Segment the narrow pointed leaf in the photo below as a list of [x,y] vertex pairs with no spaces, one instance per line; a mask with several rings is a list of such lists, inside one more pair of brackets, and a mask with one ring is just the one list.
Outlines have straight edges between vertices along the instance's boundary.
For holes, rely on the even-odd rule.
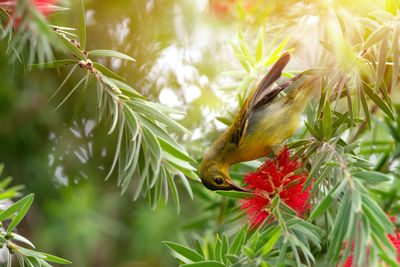
[[72,262],[62,258],[49,254],[41,252],[39,253],[46,257],[44,259],[44,260],[53,262],[63,264],[71,264]]
[[395,121],[395,117],[392,110],[390,108],[380,97],[380,96],[375,93],[368,85],[366,85],[362,87],[364,91],[375,104],[379,107],[380,107],[383,112],[386,113],[387,116],[394,121]]
[[79,39],[82,50],[85,50],[86,44],[86,20],[85,13],[84,2],[85,1],[81,0],[80,3],[81,10],[80,10],[78,30]]
[[357,172],[353,174],[356,177],[365,181],[375,183],[380,182],[391,181],[392,179],[392,178],[380,172],[370,171],[365,171],[361,172]]
[[29,65],[34,68],[56,68],[66,66],[66,65],[77,64],[79,61],[75,59],[63,59],[61,60],[54,60],[56,61],[41,63],[33,64]]
[[263,248],[262,253],[261,255],[263,256],[267,254],[267,253],[271,251],[271,250],[278,240],[281,234],[280,228],[275,228],[275,232],[270,238]]
[[210,260],[212,261],[201,261],[193,263],[186,264],[180,265],[183,267],[225,267],[225,265],[217,261],[216,261]]
[[93,62],[93,66],[103,74],[109,77],[110,78],[115,79],[120,81],[124,81],[124,78],[118,75],[103,65],[99,63],[95,62]]
[[25,200],[21,208],[21,209],[11,222],[7,230],[8,233],[14,229],[22,219],[25,215],[30,207],[33,201],[34,195],[32,194],[30,194],[24,198]]
[[28,195],[16,202],[11,206],[2,212],[0,214],[0,221],[2,221],[10,217],[24,206],[26,202],[30,201],[31,198],[33,198],[33,194],[29,194],[31,195]]
[[214,191],[218,194],[222,196],[228,197],[236,199],[243,199],[247,197],[254,197],[254,194],[250,193],[235,191],[224,191],[220,190],[222,191]]
[[75,55],[80,59],[86,61],[86,58],[82,51],[73,44],[69,39],[59,35],[60,39],[64,44],[70,51],[71,53]]
[[177,253],[181,255],[189,260],[194,262],[199,261],[203,261],[204,259],[204,257],[202,256],[197,252],[191,249],[181,245],[180,244],[168,241],[163,241],[164,244]]
[[384,25],[373,32],[367,39],[364,44],[363,48],[366,49],[372,46],[383,39],[388,33],[390,29],[390,26]]
[[93,50],[88,52],[88,54],[91,56],[100,56],[113,57],[127,60],[132,61],[136,61],[135,59],[129,56],[119,52],[111,50]]

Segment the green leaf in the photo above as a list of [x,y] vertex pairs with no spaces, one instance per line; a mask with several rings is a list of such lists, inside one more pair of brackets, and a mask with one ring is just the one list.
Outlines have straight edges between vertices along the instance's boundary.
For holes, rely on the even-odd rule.
[[330,205],[333,200],[333,199],[331,195],[332,194],[328,194],[319,204],[313,211],[310,216],[310,220],[312,220],[316,218],[322,214]]
[[78,48],[67,38],[60,35],[58,35],[61,40],[64,44],[70,51],[72,53],[78,57],[80,59],[86,61],[86,58],[82,51]]
[[274,232],[275,232],[270,238],[263,248],[261,256],[265,256],[267,253],[271,251],[271,250],[278,240],[281,234],[281,232],[280,228],[275,228]]
[[22,255],[19,253],[15,253],[16,256],[21,267],[25,267],[24,259]]
[[95,62],[93,62],[93,66],[103,74],[109,77],[110,78],[115,79],[123,82],[124,78],[118,75],[103,65],[99,63]]
[[227,126],[230,126],[232,124],[232,120],[224,117],[220,117],[219,116],[215,117],[215,119],[224,124]]
[[324,132],[326,140],[330,140],[332,133],[332,114],[331,112],[329,100],[326,100],[324,108],[323,119]]
[[[105,178],[105,181],[107,181],[113,172],[120,155],[121,146],[123,134],[124,131],[123,131],[125,123],[124,122],[124,116],[121,116],[120,127],[119,126],[118,136],[114,158],[110,169],[108,173]],[[111,130],[114,128],[112,127],[110,130]],[[118,112],[116,111],[117,113],[115,114],[118,114]]]
[[279,45],[274,51],[271,55],[269,59],[265,64],[266,65],[268,65],[275,61],[278,57],[278,55],[282,50],[285,46],[286,44],[289,40],[291,36],[289,34]]
[[66,65],[77,64],[79,61],[75,59],[64,59],[60,60],[56,60],[51,62],[47,62],[35,64],[31,64],[30,66],[34,68],[56,68],[61,67]]
[[34,244],[24,237],[15,233],[12,233],[12,239],[16,240],[29,245],[30,246],[35,249],[35,248]]
[[26,256],[35,258],[44,259],[46,258],[46,256],[39,252],[19,246],[18,249]]
[[223,236],[221,249],[221,253],[222,259],[226,264],[227,259],[226,258],[226,254],[228,253],[229,243],[226,235],[224,233]]
[[307,122],[306,121],[304,122],[307,129],[313,137],[314,137],[318,140],[321,140],[320,134]]
[[[101,78],[103,82],[101,85],[105,84],[109,86],[115,94],[122,94],[121,90],[119,88],[114,81],[115,79],[110,78],[106,75],[100,72],[98,72],[98,73]],[[106,92],[108,91],[106,90],[101,90]],[[99,105],[101,105],[101,102],[99,102]],[[115,101],[116,101],[116,99],[112,99]],[[105,95],[105,99],[107,99],[106,97]],[[105,106],[107,105],[102,105]],[[101,89],[103,89],[102,87]],[[105,102],[107,102],[106,100]]]
[[222,196],[228,197],[236,199],[243,199],[247,197],[254,197],[254,194],[245,192],[235,191],[229,191],[217,190],[216,193]]
[[88,52],[89,56],[102,56],[119,58],[132,61],[136,61],[135,59],[129,56],[119,52],[111,50],[93,50]]
[[349,227],[352,227],[353,220],[352,217],[353,213],[351,211],[351,203],[349,197],[349,191],[346,191],[341,202],[338,213],[337,214],[332,232],[329,234],[332,236],[332,240],[329,245],[328,256],[332,261],[336,260],[343,245],[343,241],[347,232],[348,232]]
[[31,195],[28,195],[16,202],[11,206],[5,210],[1,213],[0,214],[0,221],[2,221],[12,216],[12,215],[23,207],[27,201],[28,201],[32,198],[33,200],[33,194],[29,194]]
[[203,261],[204,261],[204,257],[202,256],[197,252],[191,249],[181,245],[180,244],[169,241],[162,241],[164,244],[177,253],[181,255],[187,259],[194,262]]
[[177,189],[175,183],[173,179],[173,177],[171,177],[171,175],[168,171],[165,173],[169,183],[170,187],[172,191],[175,202],[176,207],[177,211],[177,214],[181,213],[180,212],[180,208],[179,197]]
[[377,29],[368,37],[363,46],[364,49],[366,49],[372,46],[378,42],[384,39],[387,35],[390,30],[390,26],[386,25],[383,26]]
[[24,198],[25,200],[19,212],[11,222],[7,230],[7,232],[9,232],[13,230],[16,226],[22,219],[25,215],[33,202],[34,194],[30,194]]
[[225,267],[225,265],[219,262],[215,261],[198,261],[200,262],[186,264],[180,265],[183,267]]
[[[242,54],[240,49],[234,42],[230,41],[229,42],[235,54],[236,57],[236,55],[240,55]],[[238,58],[242,66],[243,66],[247,73],[250,73],[250,67],[247,61],[246,61],[242,59]]]
[[245,241],[245,237],[247,229],[247,226],[244,226],[239,233],[235,238],[229,251],[229,254],[231,254],[235,255],[239,253],[241,247]]
[[243,250],[246,255],[249,259],[252,259],[254,256],[254,251],[248,247],[247,246],[243,246]]
[[305,183],[304,184],[303,191],[307,189],[308,186],[311,182],[313,178],[314,180],[316,176],[317,178],[317,173],[323,165],[324,164],[329,161],[332,155],[331,152],[326,149],[317,154],[318,155],[317,159],[313,164],[308,177]]
[[137,135],[139,132],[139,126],[136,118],[134,113],[129,106],[125,105],[123,105],[125,117],[128,124],[131,134],[131,138],[132,140],[136,139]]
[[9,15],[7,11],[2,7],[0,5],[0,21],[3,26],[5,24],[2,24],[6,22],[9,21]]
[[394,121],[395,121],[395,117],[392,110],[390,108],[371,88],[367,85],[363,86],[363,88],[364,91],[377,106],[381,108],[382,111],[388,115],[388,117]]
[[362,193],[362,201],[365,206],[366,207],[371,211],[372,215],[377,221],[379,225],[383,226],[386,231],[390,234],[393,234],[393,225],[386,214],[383,211],[379,205],[368,195],[364,193],[363,195]]
[[151,131],[146,126],[142,125],[142,127],[141,127],[144,138],[150,149],[150,150],[155,157],[156,158],[156,162],[153,163],[156,164],[160,164],[161,156],[161,147],[157,139]]
[[10,253],[8,253],[7,266],[7,267],[11,267],[12,265],[12,254]]
[[[164,158],[168,159],[168,163],[173,167],[180,171],[188,177],[189,177],[197,181],[198,179],[198,178],[197,174],[192,171],[193,167],[189,164],[186,165],[188,166],[182,166],[182,164],[177,164],[177,161],[181,161],[179,159],[173,159],[173,157],[167,156],[170,154],[164,154]],[[185,163],[187,162],[183,162],[183,161],[181,162]]]
[[378,61],[376,73],[375,84],[374,91],[380,90],[385,100],[389,105],[391,107],[392,105],[391,100],[386,87],[386,84],[382,84],[384,78],[384,74],[386,67],[387,49],[388,41],[386,37],[381,43],[379,51]]
[[306,70],[302,72],[301,73],[305,75],[316,76],[330,76],[332,74],[332,70],[330,68],[324,67],[314,67],[316,68],[311,68]]
[[110,78],[110,80],[114,82],[124,94],[129,96],[138,98],[145,99],[142,95],[130,86],[127,84],[116,79],[114,79]]
[[236,263],[238,261],[238,257],[237,255],[227,254],[226,256],[227,260],[231,263]]
[[391,181],[392,179],[391,177],[384,174],[380,172],[370,171],[364,171],[360,172],[357,172],[353,174],[353,176],[366,181],[369,182],[373,183],[380,182]]
[[[2,190],[9,185],[9,184],[12,180],[12,178],[10,177],[5,178],[3,181],[0,182],[0,190]],[[3,165],[0,165],[0,175],[1,175],[3,167]]]
[[162,123],[178,132],[185,134],[186,133],[190,133],[189,131],[180,124],[163,113],[155,109],[151,106],[147,104],[143,101],[134,100],[130,100],[126,102],[128,102],[134,106],[136,111],[140,111],[141,113]]
[[78,65],[74,65],[67,76],[66,77],[60,85],[52,95],[47,101],[47,102],[51,101],[51,100],[54,96],[58,94],[58,93],[65,84],[69,79],[74,71],[75,71]]
[[85,50],[86,44],[86,21],[85,14],[84,1],[82,0],[80,2],[81,9],[79,19],[78,32],[80,44],[82,49]]
[[192,200],[193,198],[193,193],[190,185],[187,179],[183,173],[179,172],[178,175],[180,178],[189,195]]
[[[134,114],[139,120],[139,122],[149,128],[157,137],[157,138],[161,138],[165,141],[169,143],[171,145],[175,147],[181,147],[181,146],[176,140],[171,137],[169,133],[167,133],[165,129],[161,128],[157,123],[151,120],[143,115],[139,113]],[[183,150],[183,148],[180,149]]]
[[256,60],[258,63],[262,59],[263,53],[264,40],[264,36],[265,28],[263,27],[262,26],[259,30],[257,39],[256,50]]
[[386,263],[390,266],[394,267],[398,267],[398,263],[397,261],[390,258],[385,254],[383,253],[379,253],[378,256]]
[[41,255],[45,256],[44,260],[53,262],[63,264],[71,264],[72,262],[62,258],[49,254],[41,252],[38,253],[43,254]]
[[368,124],[369,128],[371,128],[371,122],[369,109],[364,92],[363,90],[360,90],[360,94],[361,102],[365,116],[366,116],[366,120]]
[[158,140],[160,144],[162,149],[175,157],[188,162],[195,162],[191,157],[187,155],[184,151],[180,150],[180,148],[177,148],[169,143],[163,139],[162,138],[158,138]]
[[[394,30],[391,49],[392,51],[392,62],[393,60],[392,75],[391,86],[392,90],[396,88],[397,88],[398,80],[398,75],[400,67],[400,63],[399,59],[400,57],[399,44],[398,40],[400,39],[400,23],[398,22],[394,24]],[[392,0],[395,1],[397,0]]]
[[204,253],[201,245],[199,241],[197,239],[196,241],[196,251],[203,257],[204,257]]
[[242,56],[243,55],[254,61],[254,56],[251,52],[250,49],[247,44],[244,40],[245,39],[240,38],[238,39],[240,48],[242,52]]
[[65,101],[69,99],[69,98],[79,87],[79,86],[89,78],[89,76],[88,74],[82,78],[69,92],[57,106],[54,110],[58,110],[65,102]]
[[217,234],[216,244],[215,242],[214,252],[215,260],[217,260],[217,261],[221,262],[221,241],[218,235]]

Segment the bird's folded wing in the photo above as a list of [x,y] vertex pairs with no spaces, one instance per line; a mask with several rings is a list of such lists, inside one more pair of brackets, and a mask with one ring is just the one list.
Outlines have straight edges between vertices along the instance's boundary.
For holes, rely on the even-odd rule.
[[269,91],[270,86],[281,76],[283,68],[286,66],[290,59],[290,54],[287,52],[280,57],[263,79],[255,90],[253,90],[247,98],[240,110],[231,127],[229,133],[231,142],[239,146],[243,140],[247,128],[248,122],[249,117],[252,111],[256,107],[261,103],[265,104],[273,100],[285,87],[278,87]]

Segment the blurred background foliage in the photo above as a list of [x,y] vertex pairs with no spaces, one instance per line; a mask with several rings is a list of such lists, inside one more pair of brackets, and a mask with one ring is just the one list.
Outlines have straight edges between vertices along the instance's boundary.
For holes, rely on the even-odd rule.
[[[169,240],[194,246],[194,239],[201,239],[212,244],[216,239],[216,232],[225,232],[228,236],[237,233],[241,225],[235,221],[237,205],[235,200],[227,199],[206,190],[198,183],[191,181],[194,199],[187,194],[182,184],[178,184],[182,212],[178,216],[172,200],[152,211],[147,200],[140,198],[134,202],[129,194],[121,196],[115,173],[107,182],[103,182],[111,166],[118,137],[116,133],[107,136],[111,119],[96,124],[97,98],[95,90],[89,90],[79,112],[73,113],[81,94],[74,94],[60,109],[54,110],[66,95],[65,89],[51,101],[47,101],[69,72],[69,67],[51,70],[30,69],[17,62],[10,64],[10,57],[2,53],[0,57],[0,77],[5,77],[0,85],[0,162],[5,163],[4,174],[14,176],[13,184],[25,184],[24,193],[35,192],[35,201],[18,230],[42,250],[73,261],[73,266],[177,266],[176,262],[161,241]],[[101,56],[98,61],[123,77],[129,85],[151,100],[186,112],[187,116],[175,115],[176,119],[193,133],[180,136],[174,135],[194,159],[200,162],[203,152],[228,124],[247,92],[266,73],[266,64],[249,64],[247,71],[236,57],[235,45],[240,47],[242,39],[254,52],[261,27],[266,51],[271,46],[271,54],[281,43],[284,50],[293,49],[293,59],[287,69],[303,71],[315,66],[347,69],[350,73],[348,44],[357,45],[360,41],[355,25],[362,24],[363,40],[377,27],[400,19],[394,17],[400,4],[396,1],[312,1],[278,1],[256,0],[252,1],[214,0],[151,0],[95,1],[85,1],[87,25],[86,50],[109,49],[122,52],[134,58],[135,62]],[[383,120],[381,114],[374,111],[371,116],[377,117],[372,134],[367,133],[360,143],[360,154],[377,163],[377,170],[385,172],[391,171],[396,177],[392,184],[369,189],[383,208],[395,215],[399,213],[398,164],[393,165],[399,156],[399,125],[389,119]],[[51,24],[78,28],[79,1],[62,1],[58,4],[71,10],[48,17]],[[243,173],[255,170],[259,163],[252,162],[233,166],[232,176],[240,180]],[[67,82],[65,88],[73,88],[84,72],[79,69]],[[292,140],[303,138],[307,130],[303,126]],[[392,92],[392,103],[398,103],[398,88]],[[3,39],[0,43],[0,51],[6,51],[8,43]],[[55,59],[65,58],[63,51],[55,51]],[[328,49],[338,57],[332,62]],[[339,38],[335,34],[344,30],[345,34]],[[357,20],[362,17],[370,20]],[[308,121],[314,120],[311,114]]]

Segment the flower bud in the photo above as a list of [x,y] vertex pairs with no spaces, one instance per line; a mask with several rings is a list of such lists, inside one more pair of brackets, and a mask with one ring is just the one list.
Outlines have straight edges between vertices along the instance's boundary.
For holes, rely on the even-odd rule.
[[92,69],[93,65],[92,61],[89,59],[87,59],[86,64],[86,68],[91,69]]
[[4,238],[8,240],[13,238],[14,237],[12,233],[6,233],[4,236]]
[[79,65],[82,69],[83,68],[87,67],[87,63],[83,60],[82,59],[79,63]]

